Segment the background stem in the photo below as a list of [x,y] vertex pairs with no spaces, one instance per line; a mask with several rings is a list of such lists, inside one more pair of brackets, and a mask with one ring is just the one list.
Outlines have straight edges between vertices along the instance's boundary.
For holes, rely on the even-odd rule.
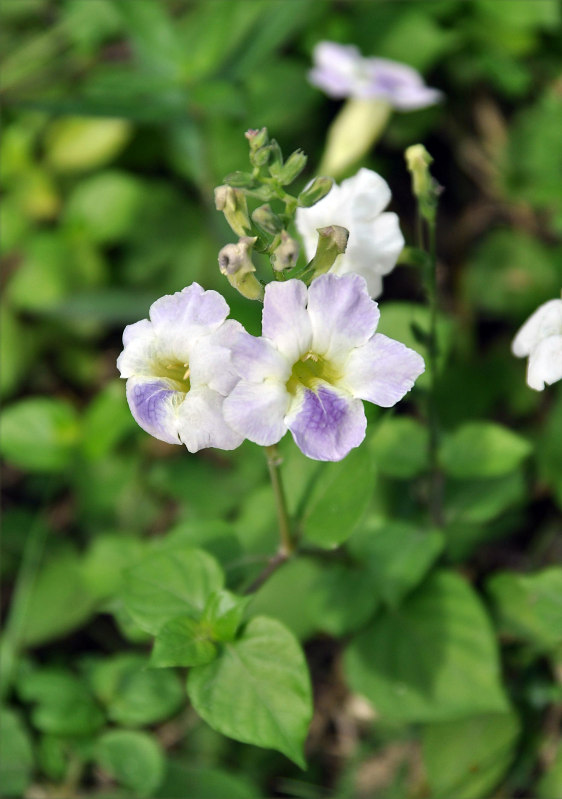
[[292,536],[280,469],[282,461],[278,451],[277,445],[272,445],[264,448],[266,453],[267,463],[275,499],[277,513],[279,532],[281,541],[280,554],[288,556],[295,550],[295,542]]

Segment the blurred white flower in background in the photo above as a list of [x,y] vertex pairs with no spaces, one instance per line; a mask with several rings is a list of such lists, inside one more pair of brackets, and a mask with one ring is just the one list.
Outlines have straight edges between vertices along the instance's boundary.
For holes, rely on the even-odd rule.
[[562,379],[562,299],[555,299],[542,304],[529,318],[521,328],[512,342],[512,353],[518,357],[528,357],[527,376],[527,385],[536,390],[544,390],[545,384],[550,385]]

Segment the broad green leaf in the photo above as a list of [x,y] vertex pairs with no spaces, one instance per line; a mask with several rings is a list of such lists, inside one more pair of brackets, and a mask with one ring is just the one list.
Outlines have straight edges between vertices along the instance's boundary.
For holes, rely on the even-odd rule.
[[513,572],[496,573],[488,580],[487,589],[494,603],[500,631],[505,634],[527,642],[542,651],[556,649],[562,642],[562,568],[553,566],[533,574],[520,574]]
[[530,442],[512,431],[495,423],[482,421],[465,423],[453,433],[446,437],[440,449],[440,461],[445,472],[451,476],[460,479],[500,477],[516,469],[532,450]]
[[496,518],[510,507],[520,505],[524,502],[527,491],[526,481],[521,470],[517,470],[509,474],[497,478],[466,480],[451,480],[446,482],[444,494],[444,513],[447,523],[484,523]]
[[166,622],[157,634],[150,660],[150,665],[155,668],[176,667],[191,667],[204,665],[209,663],[217,657],[218,649],[213,639],[209,625],[188,617],[179,617]]
[[47,163],[57,171],[64,172],[80,171],[97,168],[111,161],[124,147],[131,135],[131,124],[123,119],[89,119],[82,117],[63,117],[52,122],[46,133],[45,143]]
[[124,24],[136,55],[142,72],[151,73],[164,76],[172,82],[180,77],[182,63],[188,60],[178,35],[177,25],[167,9],[166,5],[153,0],[145,0],[141,3],[132,4],[126,0],[112,0],[114,6],[120,15]]
[[223,734],[243,742],[280,751],[300,766],[305,767],[303,747],[312,715],[311,687],[306,661],[298,643],[291,633],[278,621],[264,617],[258,617],[250,621],[238,640],[225,644],[221,656],[208,665],[195,668],[190,671],[187,683],[188,694],[195,709],[210,726]]
[[90,665],[87,671],[89,681],[96,696],[106,707],[109,718],[118,724],[127,727],[139,727],[163,721],[176,713],[182,706],[185,700],[182,685],[175,673],[149,670],[145,657],[133,654],[121,654]]
[[0,762],[0,783],[2,787],[2,796],[7,798],[24,796],[31,781],[34,762],[33,752],[30,738],[18,714],[9,708],[1,708],[0,713],[0,750],[2,754]]
[[[383,57],[406,63],[425,73],[435,62],[441,56],[455,46],[459,39],[459,33],[451,29],[447,30],[438,26],[425,12],[423,8],[419,10],[413,5],[405,8],[403,13],[397,17],[396,22],[386,36],[383,36],[378,44],[376,53],[378,57]],[[409,43],[408,47],[403,46],[405,42]]]
[[373,494],[375,471],[372,456],[367,448],[361,447],[354,450],[342,461],[324,466],[314,483],[301,522],[302,531],[305,539],[326,548],[336,547],[350,537],[366,511]]
[[165,759],[162,751],[154,736],[139,731],[117,730],[105,732],[97,741],[95,752],[95,758],[98,765],[119,783],[135,792],[135,796],[142,798],[151,796],[158,787],[163,779],[165,771]]
[[559,743],[557,752],[553,763],[551,763],[548,769],[542,776],[538,784],[537,791],[537,795],[539,799],[559,799],[562,795],[562,747]]
[[480,715],[464,720],[429,724],[423,731],[423,758],[433,799],[481,799],[485,796],[489,796],[514,759],[520,730],[518,719],[514,714]]
[[186,615],[196,618],[200,616],[211,593],[222,588],[224,579],[220,566],[212,557],[202,550],[184,546],[178,546],[152,554],[128,571],[126,575],[123,596],[125,607],[139,626],[155,635],[166,622],[173,618]]
[[135,428],[136,424],[125,400],[125,385],[123,381],[114,380],[108,383],[94,398],[87,407],[83,417],[83,436],[82,449],[85,455],[90,458],[96,458],[106,456],[124,436]]
[[421,423],[411,417],[386,415],[381,421],[368,441],[368,446],[374,459],[376,467],[382,474],[395,478],[404,479],[414,477],[424,472],[428,466],[428,431]]
[[0,311],[0,339],[2,343],[0,350],[0,393],[3,397],[14,392],[29,374],[30,365],[35,355],[34,351],[37,347],[30,327],[18,319],[8,306],[3,305]]
[[43,472],[60,471],[69,465],[78,439],[79,431],[77,416],[73,407],[64,401],[48,397],[29,397],[11,405],[4,410],[0,424],[0,450],[5,458],[19,468],[35,472]]
[[350,542],[352,550],[365,566],[371,577],[374,595],[391,607],[397,607],[408,593],[421,582],[443,549],[444,539],[443,534],[436,530],[422,530],[408,523],[396,521],[379,523],[375,528],[368,527],[356,541]]
[[223,590],[210,595],[201,618],[202,623],[208,625],[214,639],[218,641],[230,641],[234,639],[241,623],[247,606],[252,598],[237,596],[229,591]]
[[472,715],[506,711],[506,700],[501,683],[498,655],[491,625],[477,596],[466,582],[455,573],[443,571],[436,574],[401,605],[399,609],[379,614],[373,623],[352,641],[345,655],[346,672],[351,689],[367,698],[383,719],[402,722],[442,721],[466,718]]
[[76,676],[62,669],[51,668],[38,670],[25,675],[18,681],[18,692],[23,701],[36,703],[31,715],[34,726],[43,732],[63,736],[88,736],[98,731],[104,721],[104,716],[88,689]]
[[109,533],[95,537],[82,559],[81,568],[82,579],[88,593],[100,599],[110,597],[119,591],[123,583],[125,571],[146,555],[146,548],[144,543],[133,537],[117,533],[113,534]]
[[230,799],[260,799],[261,793],[250,781],[248,777],[217,768],[205,768],[187,765],[182,761],[168,760],[166,774],[162,784],[155,795],[156,799],[217,799],[223,797]]
[[338,637],[354,631],[363,626],[374,613],[379,603],[379,599],[372,575],[367,569],[335,563],[323,567],[307,593],[307,614],[314,625],[315,631],[325,632]]

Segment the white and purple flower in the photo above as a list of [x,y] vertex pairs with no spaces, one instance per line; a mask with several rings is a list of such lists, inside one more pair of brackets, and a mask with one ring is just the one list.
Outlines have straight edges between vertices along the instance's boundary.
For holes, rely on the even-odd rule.
[[229,450],[238,447],[244,438],[228,426],[222,414],[223,400],[238,380],[230,362],[230,341],[243,329],[238,322],[226,319],[230,310],[223,297],[215,291],[207,291],[195,283],[179,292],[159,298],[150,308],[150,317],[126,327],[123,336],[124,348],[116,363],[122,377],[127,379],[127,399],[134,418],[142,428],[156,438],[172,444],[184,444],[191,453],[208,446]]
[[541,305],[529,318],[521,328],[512,342],[512,353],[518,357],[528,357],[527,376],[527,384],[532,388],[539,391],[544,390],[545,384],[550,385],[562,379],[562,299],[553,299]]
[[440,101],[442,93],[436,89],[426,86],[421,75],[413,68],[405,64],[382,58],[365,58],[355,46],[324,41],[317,44],[314,50],[314,67],[309,73],[309,81],[333,98],[377,99],[386,101],[393,109],[400,111],[411,111],[432,105]]
[[310,208],[298,208],[296,216],[297,229],[303,238],[306,254],[309,260],[314,256],[318,241],[318,229],[332,225],[344,227],[350,232],[346,252],[339,256],[330,271],[339,275],[352,272],[360,275],[366,280],[370,296],[377,297],[382,291],[382,276],[393,270],[404,244],[404,238],[400,230],[398,217],[395,213],[383,211],[391,200],[391,191],[385,180],[374,171],[362,168],[352,177],[333,187],[327,196]]
[[366,429],[363,399],[386,408],[392,406],[411,389],[416,379],[424,370],[424,361],[420,355],[397,341],[375,332],[379,318],[378,306],[369,296],[364,278],[353,274],[340,277],[328,273],[317,278],[308,289],[303,282],[295,279],[266,286],[263,313],[262,337],[256,338],[243,331],[232,345],[232,361],[241,379],[223,403],[225,419],[239,433],[255,443],[266,446],[277,443],[289,429],[296,443],[305,455],[316,460],[339,461],[364,440]]

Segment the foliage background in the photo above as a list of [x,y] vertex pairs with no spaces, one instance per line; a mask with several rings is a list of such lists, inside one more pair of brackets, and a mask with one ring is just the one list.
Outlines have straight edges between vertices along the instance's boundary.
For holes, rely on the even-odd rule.
[[[555,0],[425,0],[421,2],[338,2],[315,0],[3,0],[2,9],[4,130],[2,232],[4,287],[1,315],[4,472],[2,734],[4,796],[14,796],[303,797],[562,797],[560,734],[562,612],[561,608],[562,400],[560,385],[538,394],[526,388],[523,363],[510,357],[509,340],[538,304],[559,295],[562,282],[561,9]],[[406,239],[413,239],[414,207],[402,153],[407,145],[422,140],[435,158],[434,173],[444,187],[438,231],[442,366],[438,402],[444,434],[445,526],[430,531],[423,511],[426,469],[422,385],[405,410],[381,420],[374,410],[365,449],[316,475],[317,494],[306,491],[312,468],[287,441],[284,448],[289,495],[313,543],[346,542],[346,552],[367,564],[360,575],[343,564],[303,557],[285,566],[256,594],[249,611],[278,617],[303,641],[313,679],[316,711],[308,742],[306,773],[277,753],[226,740],[200,720],[187,703],[180,672],[145,669],[150,641],[125,612],[122,586],[127,567],[172,541],[204,547],[220,561],[235,591],[250,583],[276,547],[274,515],[262,453],[250,444],[231,454],[206,450],[194,457],[147,437],[131,419],[115,369],[123,325],[144,317],[152,300],[195,281],[224,292],[236,316],[256,333],[256,311],[232,293],[217,271],[216,252],[233,237],[214,207],[211,191],[228,172],[246,167],[245,129],[266,125],[287,154],[300,146],[309,154],[308,180],[320,160],[327,127],[340,107],[305,82],[313,46],[322,39],[354,43],[364,52],[410,63],[447,96],[442,106],[393,117],[384,136],[365,163],[388,179]],[[411,322],[424,323],[422,284],[414,267],[400,266],[386,279],[381,305],[384,331],[414,345]],[[358,472],[370,478],[359,518],[353,493]],[[341,495],[325,505],[335,486]]]

